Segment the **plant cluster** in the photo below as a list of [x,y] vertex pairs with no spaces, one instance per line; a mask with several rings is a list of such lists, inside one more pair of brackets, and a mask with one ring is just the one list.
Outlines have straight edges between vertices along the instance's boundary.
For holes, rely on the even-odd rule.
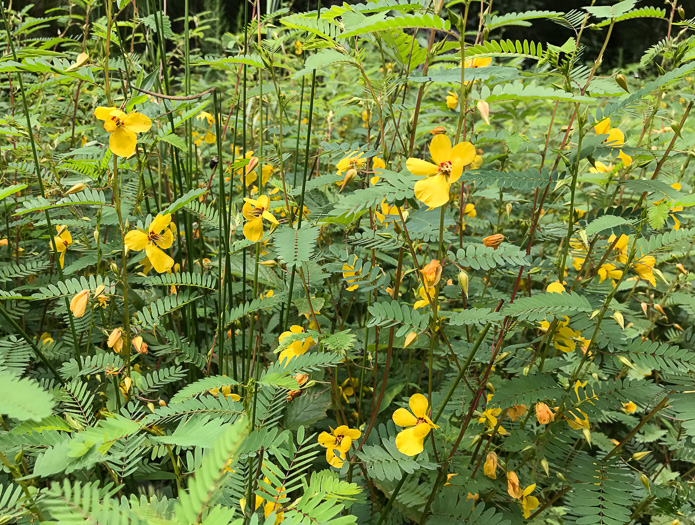
[[[695,469],[695,345],[691,211],[695,141],[692,84],[695,73],[695,20],[674,0],[663,8],[639,7],[636,0],[569,11],[496,12],[492,0],[379,0],[297,13],[256,2],[243,4],[244,31],[219,37],[213,12],[185,12],[177,34],[161,0],[75,0],[38,18],[1,0],[3,51],[0,61],[0,161],[3,234],[0,239],[0,521],[4,523],[252,524],[450,523],[518,524],[687,524],[695,521],[691,485]],[[613,28],[639,18],[663,25],[664,39],[622,72],[600,66],[610,52]],[[504,39],[506,28],[550,20],[568,37],[563,45]],[[598,56],[587,57],[581,41],[592,31],[604,40]],[[632,78],[634,70],[653,64],[653,78]]]

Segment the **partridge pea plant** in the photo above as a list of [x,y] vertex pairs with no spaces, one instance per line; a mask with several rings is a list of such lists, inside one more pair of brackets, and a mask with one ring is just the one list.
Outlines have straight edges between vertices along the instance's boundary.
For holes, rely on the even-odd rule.
[[[0,1],[2,48],[0,74],[0,224],[0,519],[1,523],[256,524],[563,524],[693,523],[695,459],[695,330],[693,194],[695,41],[693,5],[672,0],[659,7],[643,7],[635,0],[563,11],[502,12],[492,0],[377,1],[347,5],[314,5],[303,14],[290,2],[240,3],[238,31],[225,26],[223,2],[84,0],[58,2],[39,19],[16,2]],[[641,18],[663,31],[663,39],[634,63],[611,69],[620,59],[614,31]],[[509,40],[510,28],[553,23],[564,44]]]

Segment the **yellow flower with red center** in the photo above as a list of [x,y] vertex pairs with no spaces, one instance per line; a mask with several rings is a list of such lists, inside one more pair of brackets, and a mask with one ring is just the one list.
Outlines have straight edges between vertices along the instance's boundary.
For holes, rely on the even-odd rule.
[[98,107],[94,113],[96,118],[104,121],[104,129],[110,134],[109,141],[109,147],[114,154],[121,157],[129,157],[135,152],[137,141],[136,134],[147,132],[151,127],[152,123],[150,119],[146,116],[137,112],[132,112],[128,114],[114,107]]
[[322,447],[326,448],[326,460],[332,467],[341,468],[346,458],[346,454],[354,441],[360,438],[361,432],[356,429],[351,429],[345,425],[341,425],[335,429],[331,429],[331,433],[323,431],[318,438],[318,442]]
[[174,238],[172,229],[171,214],[157,215],[150,224],[147,231],[136,229],[127,233],[125,239],[125,244],[128,249],[134,251],[140,251],[145,250],[147,258],[154,269],[159,273],[165,273],[173,266],[174,262],[172,258],[163,251],[171,247]]
[[59,261],[62,269],[64,267],[64,263],[65,255],[67,249],[73,242],[72,237],[70,233],[65,225],[57,225],[56,227],[57,235],[53,237],[53,242],[56,250],[59,254]]
[[[292,358],[303,355],[311,346],[315,344],[313,338],[307,335],[305,338],[294,338],[283,351],[279,354],[279,361],[282,362],[286,359],[288,363]],[[285,339],[293,335],[304,333],[304,328],[298,325],[291,325],[290,330],[282,333],[279,337],[279,343],[282,344]]]
[[245,198],[245,203],[242,209],[242,214],[247,220],[243,229],[243,233],[246,239],[252,242],[259,242],[263,237],[263,218],[274,225],[278,225],[279,223],[272,213],[269,212],[270,200],[268,196],[262,195],[256,200]]
[[410,411],[404,408],[400,408],[395,411],[392,417],[395,425],[406,428],[397,434],[396,441],[396,445],[399,451],[406,455],[411,456],[419,454],[424,448],[424,440],[431,430],[439,428],[428,416],[429,403],[424,395],[418,393],[411,396],[409,403]]
[[476,155],[475,149],[471,143],[463,142],[452,147],[450,139],[444,134],[434,136],[431,142],[429,148],[433,162],[428,162],[424,160],[415,158],[409,158],[406,163],[407,169],[415,176],[424,177],[415,184],[415,196],[428,207],[433,208],[445,205],[449,200],[450,185],[460,178],[464,167],[472,163]]

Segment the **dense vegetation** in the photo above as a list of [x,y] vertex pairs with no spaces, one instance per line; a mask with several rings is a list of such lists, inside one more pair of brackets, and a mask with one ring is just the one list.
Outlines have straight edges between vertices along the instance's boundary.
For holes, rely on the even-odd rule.
[[[3,177],[0,249],[0,521],[4,523],[234,524],[261,523],[692,524],[695,468],[695,297],[692,292],[693,198],[695,19],[674,0],[659,8],[638,6],[636,0],[569,11],[499,12],[490,0],[372,2],[294,13],[275,3],[248,3],[240,17],[250,22],[238,33],[223,33],[219,13],[183,8],[182,19],[171,19],[159,0],[75,0],[36,18],[28,7],[1,1],[3,52],[0,62],[0,169]],[[612,30],[638,21],[658,27],[663,38],[636,62],[613,72]],[[553,23],[562,44],[504,39],[506,29]],[[593,55],[582,43],[599,41]]]

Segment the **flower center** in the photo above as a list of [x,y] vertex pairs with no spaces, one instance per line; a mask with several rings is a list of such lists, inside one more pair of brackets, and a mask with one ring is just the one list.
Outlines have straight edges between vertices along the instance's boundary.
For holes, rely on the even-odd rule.
[[343,435],[337,435],[335,439],[335,445],[338,446],[340,445],[344,437]]
[[250,213],[252,216],[257,218],[261,217],[263,213],[265,210],[264,208],[259,206],[260,207],[254,207],[254,208]]
[[148,240],[151,242],[157,242],[162,240],[164,236],[160,234],[155,232],[149,232],[148,236]]
[[448,178],[451,174],[452,170],[452,162],[450,161],[446,161],[439,164],[439,173],[443,174],[444,175]]
[[116,116],[112,116],[111,119],[116,125],[118,127],[122,126],[123,125],[123,121],[118,117]]

